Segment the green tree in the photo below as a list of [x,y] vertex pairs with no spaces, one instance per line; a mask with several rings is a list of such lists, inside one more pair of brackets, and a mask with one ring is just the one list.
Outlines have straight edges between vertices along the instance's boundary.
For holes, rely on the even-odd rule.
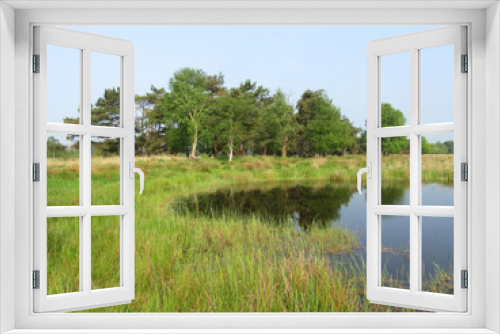
[[424,136],[422,136],[421,141],[421,150],[422,154],[427,154],[431,153],[431,147],[429,143],[428,142],[427,138]]
[[334,105],[330,99],[326,96],[322,96],[315,101],[314,108],[314,115],[308,122],[305,134],[306,143],[310,150],[316,154],[341,154],[345,153],[346,148],[353,144],[355,136],[352,136],[352,124],[344,117],[342,117],[340,109]]
[[360,147],[357,135],[362,131],[361,128],[355,127],[348,118],[344,115],[342,117],[342,122],[347,124],[347,125],[349,129],[349,133],[348,138],[345,139],[344,144],[345,145],[343,149],[342,150],[341,155],[344,156],[348,150],[351,154],[357,154],[360,148]]
[[58,139],[52,136],[48,136],[50,137],[47,137],[47,157],[51,157],[53,158],[60,157],[62,152],[63,152],[67,149],[66,148],[63,144],[62,145]]
[[[381,119],[382,127],[387,127],[402,126],[406,124],[406,120],[404,114],[399,110],[394,108],[391,104],[387,103],[382,103],[381,108]],[[406,137],[387,137],[382,139],[382,153],[386,155],[391,154],[397,154],[402,153],[406,150],[408,145]]]
[[297,137],[298,152],[301,156],[305,156],[309,155],[313,153],[307,142],[306,138],[306,134],[309,122],[313,119],[316,114],[317,106],[319,99],[321,99],[324,93],[323,89],[314,91],[310,90],[306,90],[302,95],[296,106],[297,112],[296,119],[300,126]]
[[387,103],[382,103],[381,108],[381,119],[382,127],[386,127],[403,126],[406,124],[406,119],[403,113],[399,109],[395,109],[391,104]]
[[109,89],[105,89],[103,96],[98,98],[97,102],[95,104],[91,109],[91,124],[101,126],[109,126],[118,127],[120,124],[120,87],[114,87]]
[[174,124],[189,124],[189,134],[192,140],[190,158],[196,158],[197,147],[200,131],[205,127],[210,113],[212,96],[207,78],[212,78],[200,69],[184,68],[174,73],[173,77],[170,81],[170,92],[166,94],[162,102],[162,106],[167,118]]
[[218,124],[215,128],[219,138],[226,146],[228,151],[229,161],[232,161],[235,150],[240,144],[242,140],[244,127],[242,120],[253,110],[253,102],[250,96],[241,92],[237,89],[233,89],[230,93],[224,95],[219,98],[217,105],[219,119]]
[[[103,96],[98,98],[97,102],[95,104],[91,109],[91,125],[118,127],[120,124],[120,87],[105,89]],[[120,138],[107,138],[103,140],[99,139],[92,140],[92,145],[96,148],[98,153],[104,156],[115,155],[119,153]]]
[[199,146],[203,152],[209,153],[214,156],[218,156],[220,150],[224,149],[225,145],[218,130],[217,129],[222,118],[219,102],[220,98],[228,92],[224,84],[224,79],[223,75],[219,73],[218,75],[209,75],[205,78],[207,89],[211,96],[211,101],[210,99],[211,106],[207,120],[200,134]]
[[451,140],[450,140],[443,142],[439,141],[435,143],[430,143],[428,144],[429,148],[427,153],[430,154],[453,154],[454,150],[454,142]]
[[268,122],[275,128],[276,136],[275,140],[277,145],[279,145],[281,151],[282,157],[287,157],[289,149],[295,147],[297,136],[300,126],[296,119],[293,106],[292,106],[287,103],[285,94],[280,89],[272,96],[272,103],[268,105],[266,115],[272,119]]
[[163,120],[163,113],[157,107],[161,102],[166,91],[164,88],[158,88],[151,84],[151,91],[143,95],[136,95],[135,102],[136,100],[136,154],[144,155],[144,153],[149,154],[165,153],[167,149],[166,137],[164,133],[166,129]]
[[267,153],[267,146],[262,144],[255,136],[254,130],[264,113],[267,105],[269,105],[272,101],[269,89],[257,85],[257,83],[250,80],[245,80],[236,90],[246,99],[251,100],[252,108],[246,116],[242,119],[243,129],[241,135],[241,143],[239,149],[239,154],[246,154],[251,150],[254,154],[258,152],[265,154]]
[[[105,89],[103,96],[98,98],[95,104],[91,106],[91,125],[113,127],[118,127],[120,124],[120,87]],[[120,139],[118,138],[106,138],[108,139],[101,140],[93,139],[92,142],[95,147],[98,147],[98,153],[105,155],[115,154],[119,151],[115,148],[119,147]],[[73,118],[66,117],[62,122],[69,124],[79,124],[79,117]],[[74,140],[78,136],[68,135],[68,140]]]
[[92,140],[91,147],[92,145],[92,155],[108,157],[109,156],[120,156],[120,139],[110,138],[103,139],[101,138],[97,138]]
[[170,125],[168,130],[165,135],[168,141],[170,153],[182,153],[189,157],[190,152],[189,150],[191,143],[192,138],[191,137],[188,123],[176,123]]
[[366,130],[362,130],[359,137],[357,137],[358,146],[359,150],[358,153],[365,154],[366,154],[367,144],[367,132]]
[[454,152],[454,141],[452,140],[447,140],[449,141],[445,141],[444,144],[446,146],[447,150],[446,154],[453,154]]
[[277,113],[275,108],[271,107],[273,103],[259,113],[258,117],[253,125],[252,134],[253,151],[266,155],[269,153],[274,153],[279,150],[280,146],[279,141],[280,126],[279,121],[279,114]]

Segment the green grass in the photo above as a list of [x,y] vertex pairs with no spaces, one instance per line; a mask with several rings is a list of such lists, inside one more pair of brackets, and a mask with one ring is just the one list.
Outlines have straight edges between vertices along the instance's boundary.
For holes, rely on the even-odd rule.
[[[328,182],[345,182],[354,188],[357,170],[365,165],[365,157],[355,156],[305,159],[301,158],[253,157],[237,158],[232,164],[223,159],[207,159],[202,163],[187,159],[158,156],[146,158],[136,158],[136,165],[144,171],[147,179],[144,194],[136,197],[136,298],[131,304],[91,310],[91,312],[329,312],[402,311],[406,310],[372,304],[365,299],[365,265],[352,255],[349,262],[332,260],[331,254],[351,254],[359,248],[355,235],[342,228],[328,230],[317,228],[301,233],[291,225],[276,226],[265,221],[265,217],[251,217],[228,213],[221,217],[195,217],[188,214],[174,214],[170,207],[178,197],[235,185],[251,185],[259,182],[324,180]],[[49,264],[48,277],[50,293],[78,291],[78,240],[75,236],[75,224],[59,218],[58,224],[48,230],[48,246]],[[109,217],[95,217],[92,221],[93,266],[92,281],[93,288],[116,286],[120,280],[117,262],[119,251],[116,224],[98,221]],[[78,160],[48,159],[48,181],[58,186],[48,186],[48,205],[74,205],[78,200]],[[117,158],[98,158],[92,161],[92,205],[114,204],[119,193],[119,181],[116,177]],[[424,182],[453,183],[453,156],[441,156],[439,165],[434,165],[436,157],[423,156],[423,166],[435,166],[423,175]],[[384,157],[383,180],[403,183],[408,174],[398,156]],[[429,289],[440,291],[450,277],[446,270],[428,281]],[[398,279],[390,285],[404,284]],[[387,280],[395,279],[386,275]]]

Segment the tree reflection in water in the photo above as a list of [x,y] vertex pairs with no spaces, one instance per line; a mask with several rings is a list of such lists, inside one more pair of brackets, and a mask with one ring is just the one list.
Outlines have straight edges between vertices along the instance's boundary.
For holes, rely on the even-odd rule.
[[[218,216],[229,213],[247,216],[256,215],[265,217],[266,221],[277,224],[292,220],[301,230],[306,230],[313,225],[327,227],[340,218],[340,211],[342,207],[348,204],[356,189],[351,185],[339,183],[341,184],[280,184],[269,187],[256,187],[248,189],[236,188],[223,189],[210,193],[199,193],[180,200],[175,206],[175,210],[186,210],[193,214],[211,216]],[[393,187],[381,190],[385,205],[398,204],[405,195],[405,187],[398,188]]]

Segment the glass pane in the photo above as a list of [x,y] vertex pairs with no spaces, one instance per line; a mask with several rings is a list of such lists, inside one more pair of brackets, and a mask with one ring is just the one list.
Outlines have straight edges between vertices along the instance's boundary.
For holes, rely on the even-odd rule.
[[454,221],[452,217],[422,217],[422,291],[435,292],[449,294],[453,294],[453,286],[454,282],[453,277],[454,249]]
[[75,292],[80,291],[79,284],[79,243],[80,217],[68,217],[58,218],[47,218],[47,295]]
[[409,289],[410,271],[410,216],[381,216],[381,270],[382,276],[381,285],[385,287],[391,287],[396,288]]
[[409,191],[408,191],[410,179],[410,145],[408,137],[402,137],[389,137],[381,139],[381,148],[382,152],[381,163],[381,205],[410,205]]
[[454,137],[452,132],[445,134],[436,134],[421,136],[422,166],[421,174],[422,178],[422,205],[443,206],[454,206],[454,200]]
[[381,127],[401,126],[410,124],[410,56],[408,51],[403,53],[381,56],[381,119]]
[[421,64],[421,124],[450,122],[454,121],[454,45],[450,45],[437,47],[420,50]]
[[91,162],[92,177],[91,175],[91,205],[121,205],[120,196],[120,138],[106,137],[92,137],[91,140],[92,155]]
[[80,96],[80,75],[81,71],[80,62],[81,50],[53,45],[47,45],[47,122],[62,123],[79,124]]
[[100,53],[96,52],[91,52],[91,98],[92,102],[91,111],[91,124],[99,126],[120,127],[120,102],[121,60],[119,56]]
[[48,133],[47,136],[47,206],[76,206],[80,205],[79,166],[79,155],[80,137],[71,135]]
[[116,287],[120,287],[120,216],[93,216],[91,219],[91,271],[92,289],[99,289]]

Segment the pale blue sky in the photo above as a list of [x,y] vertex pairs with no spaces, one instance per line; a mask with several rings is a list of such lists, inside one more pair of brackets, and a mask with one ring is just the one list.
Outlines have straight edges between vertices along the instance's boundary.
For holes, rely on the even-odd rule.
[[[183,67],[201,68],[208,74],[224,73],[227,87],[237,86],[247,78],[274,91],[280,87],[289,96],[290,102],[294,105],[306,89],[324,89],[346,116],[357,126],[364,128],[366,116],[366,46],[372,40],[429,29],[434,27],[391,26],[387,27],[323,26],[178,26],[155,27],[88,26],[67,28],[131,40],[135,46],[135,93],[140,94],[147,92],[152,84],[158,87],[168,87],[168,82],[174,72]],[[452,121],[453,99],[453,66],[450,53],[451,47],[441,47],[434,50],[426,50],[422,57],[422,121],[428,123]],[[408,114],[409,104],[409,62],[402,53],[382,61],[382,98]],[[113,61],[107,61],[100,57],[102,66],[92,66],[92,98],[94,102],[103,92],[105,88],[116,84],[118,73]],[[58,85],[61,90],[57,103],[49,107],[54,113],[54,121],[61,121],[66,110],[58,106],[72,105],[77,97],[71,85]],[[64,55],[58,56],[55,51],[50,62],[59,66],[66,63]],[[53,77],[54,81],[65,82],[59,77]],[[63,76],[69,75],[67,70],[61,70]]]

